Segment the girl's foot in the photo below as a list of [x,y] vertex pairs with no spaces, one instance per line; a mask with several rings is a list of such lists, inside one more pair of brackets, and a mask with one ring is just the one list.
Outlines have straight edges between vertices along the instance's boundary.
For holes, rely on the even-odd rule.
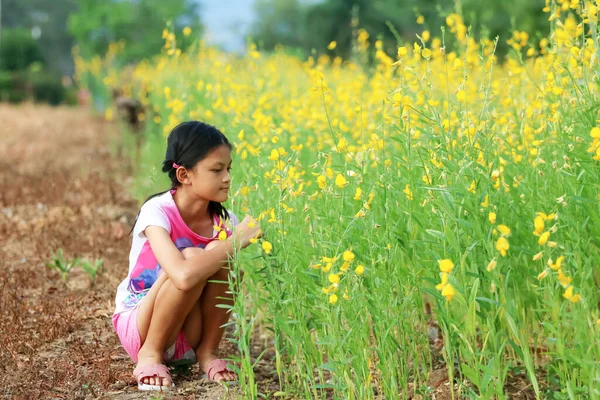
[[[152,352],[148,352],[141,349],[138,354],[138,363],[135,370],[141,370],[145,366],[160,365],[164,365],[161,354]],[[167,374],[162,374],[155,376],[145,376],[140,379],[139,382],[148,385],[167,387],[172,387],[172,382],[167,368]]]
[[197,354],[198,361],[201,369],[207,373],[208,379],[213,380],[217,382],[228,382],[237,380],[237,375],[233,372],[227,368],[227,362],[219,359],[216,354],[212,353],[208,353],[206,354]]

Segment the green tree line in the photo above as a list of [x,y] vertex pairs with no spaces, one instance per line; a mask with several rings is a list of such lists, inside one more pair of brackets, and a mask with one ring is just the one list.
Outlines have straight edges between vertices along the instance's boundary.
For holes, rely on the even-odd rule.
[[[466,25],[471,27],[471,34],[478,38],[485,37],[492,39],[499,36],[498,54],[505,54],[510,47],[505,43],[511,36],[514,29],[527,31],[534,37],[546,36],[549,30],[548,15],[542,12],[546,0],[342,0],[305,1],[299,0],[256,0],[255,7],[258,17],[250,32],[251,37],[265,50],[271,50],[278,44],[294,48],[299,53],[305,56],[313,52],[320,53],[325,52],[330,41],[338,42],[333,54],[347,58],[351,51],[353,32],[357,26],[366,30],[372,38],[379,38],[383,40],[388,51],[397,46],[397,34],[410,43],[417,40],[416,35],[426,29],[430,31],[431,35],[441,37],[441,28],[444,24],[445,18],[449,13],[458,13],[463,15]],[[415,21],[418,15],[422,15],[425,22],[422,26]]]

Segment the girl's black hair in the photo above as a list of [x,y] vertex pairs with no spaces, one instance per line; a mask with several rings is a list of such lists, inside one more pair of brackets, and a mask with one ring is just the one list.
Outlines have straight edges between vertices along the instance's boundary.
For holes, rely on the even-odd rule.
[[[227,146],[231,150],[232,146],[223,133],[213,126],[199,121],[188,121],[179,124],[172,130],[168,137],[165,158],[163,162],[162,171],[168,174],[171,181],[171,189],[151,195],[146,199],[142,205],[151,199],[161,195],[181,185],[176,176],[176,170],[173,166],[174,163],[187,169],[192,169],[197,163],[205,158],[213,150],[223,145]],[[208,207],[208,211],[211,216],[218,216],[222,219],[227,220],[229,216],[224,206],[218,202],[210,201]],[[137,222],[139,215],[139,211],[130,233],[130,235]]]

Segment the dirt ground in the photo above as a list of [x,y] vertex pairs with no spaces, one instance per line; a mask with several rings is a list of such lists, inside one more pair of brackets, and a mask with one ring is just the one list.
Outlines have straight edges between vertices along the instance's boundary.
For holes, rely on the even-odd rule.
[[[126,189],[130,181],[127,164],[112,157],[109,148],[117,129],[86,110],[27,105],[15,107],[0,104],[0,314],[0,396],[13,399],[148,398],[148,393],[138,392],[135,380],[131,375],[134,365],[122,348],[113,330],[111,321],[116,287],[126,274],[130,239],[128,233],[137,213],[137,206]],[[175,377],[177,392],[164,398],[196,398],[217,399],[231,397],[224,386],[200,378],[200,372],[196,365],[187,377]],[[78,257],[104,260],[104,271],[93,281],[82,271],[73,271],[67,283],[63,283],[58,273],[45,266],[60,247],[68,261]],[[221,351],[224,356],[233,352],[231,344],[224,339]],[[259,364],[259,375],[271,372],[265,361]]]
[[[117,140],[117,128],[88,110],[26,105],[17,107],[0,104],[0,396],[9,399],[140,399],[149,397],[148,392],[138,392],[136,382],[131,373],[135,366],[120,345],[111,323],[116,288],[127,272],[127,262],[131,238],[127,235],[139,209],[127,189],[131,182],[128,163],[111,155],[110,144]],[[198,367],[194,366],[189,374],[173,376],[178,389],[163,398],[214,399],[234,398],[239,394],[235,386],[229,388],[202,378]],[[46,266],[58,249],[62,249],[67,260],[76,258],[103,259],[104,269],[94,281],[81,270],[74,270],[65,284],[60,275]],[[270,348],[254,370],[261,393],[278,391]],[[450,388],[445,367],[439,364],[431,374],[432,399],[443,400],[450,399]],[[514,393],[509,398],[533,398],[523,383],[507,390]],[[235,349],[229,341],[223,339],[220,351],[223,356],[235,354]],[[264,340],[253,338],[252,350],[255,357],[264,350]]]

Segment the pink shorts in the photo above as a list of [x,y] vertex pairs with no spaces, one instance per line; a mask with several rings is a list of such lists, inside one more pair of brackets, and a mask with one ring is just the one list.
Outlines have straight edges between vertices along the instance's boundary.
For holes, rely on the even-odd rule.
[[[112,318],[113,325],[123,347],[134,362],[138,363],[138,353],[141,346],[141,342],[137,324],[137,313],[139,308],[137,305],[134,309],[117,314],[114,314]],[[193,364],[197,362],[195,352],[188,343],[182,330],[178,335],[175,342],[163,355],[166,365],[176,365]]]

